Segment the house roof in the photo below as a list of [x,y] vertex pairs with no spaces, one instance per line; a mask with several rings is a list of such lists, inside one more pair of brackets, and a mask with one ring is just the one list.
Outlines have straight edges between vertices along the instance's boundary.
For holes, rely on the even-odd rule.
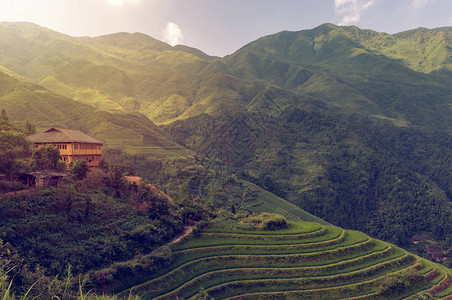
[[27,173],[25,173],[39,179],[55,177],[66,177],[70,176],[66,173],[53,171],[46,170],[44,171],[39,171]]
[[106,142],[95,138],[84,133],[78,130],[52,127],[47,130],[43,132],[34,134],[29,137],[33,143],[71,143],[75,142],[82,143],[86,143],[105,144]]

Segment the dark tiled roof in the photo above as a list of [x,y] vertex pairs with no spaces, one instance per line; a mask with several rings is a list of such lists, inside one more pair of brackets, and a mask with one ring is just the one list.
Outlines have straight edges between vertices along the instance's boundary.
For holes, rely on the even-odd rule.
[[31,141],[35,143],[70,143],[74,142],[83,143],[87,143],[104,144],[105,141],[100,140],[86,134],[78,130],[70,129],[66,129],[53,127],[43,132],[35,134],[30,136]]
[[57,177],[66,177],[70,176],[66,173],[44,170],[46,171],[39,171],[27,173],[27,174],[40,179],[44,178]]

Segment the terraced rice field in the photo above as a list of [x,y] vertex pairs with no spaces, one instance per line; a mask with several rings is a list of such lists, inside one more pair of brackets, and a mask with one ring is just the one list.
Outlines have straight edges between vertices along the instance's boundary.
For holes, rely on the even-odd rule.
[[[307,222],[289,222],[289,228],[276,231],[244,231],[222,228],[205,229],[196,237],[173,247],[174,260],[172,265],[149,280],[132,288],[132,294],[140,295],[142,299],[193,299],[202,287],[214,299],[417,299],[428,294],[439,299],[452,299],[451,270],[417,257],[393,245],[370,238],[363,233]],[[130,294],[129,290],[123,292],[124,296]]]

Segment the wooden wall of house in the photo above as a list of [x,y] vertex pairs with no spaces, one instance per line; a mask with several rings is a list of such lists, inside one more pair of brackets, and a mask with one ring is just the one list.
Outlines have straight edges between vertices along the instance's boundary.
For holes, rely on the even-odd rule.
[[83,160],[87,161],[89,167],[98,167],[102,153],[102,144],[78,143],[49,143],[45,144],[43,143],[41,144],[35,144],[35,148],[39,148],[48,144],[53,145],[59,149],[60,154],[65,162],[69,165],[72,161],[77,160]]

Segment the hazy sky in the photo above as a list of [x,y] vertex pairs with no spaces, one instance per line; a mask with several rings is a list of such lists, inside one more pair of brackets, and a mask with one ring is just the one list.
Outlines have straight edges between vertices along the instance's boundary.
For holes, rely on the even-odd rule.
[[262,36],[285,30],[294,31],[313,28],[327,22],[342,25],[353,25],[382,32],[393,33],[420,27],[431,28],[445,26],[452,26],[452,0],[0,0],[0,21],[28,21],[73,36],[97,36],[117,32],[141,32],[172,44],[180,43],[197,48],[211,55],[223,56]]

